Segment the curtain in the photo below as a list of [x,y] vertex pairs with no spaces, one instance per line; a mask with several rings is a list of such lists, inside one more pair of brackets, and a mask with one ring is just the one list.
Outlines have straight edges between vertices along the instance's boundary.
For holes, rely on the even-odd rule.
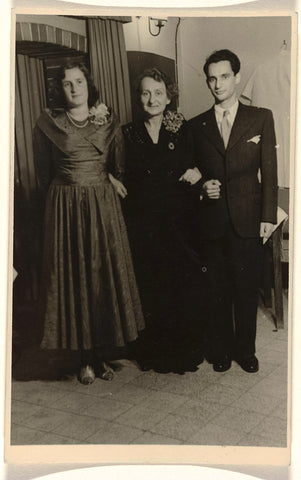
[[41,60],[18,54],[16,60],[16,84],[15,107],[15,123],[16,143],[15,158],[16,174],[15,179],[17,184],[23,192],[26,202],[30,201],[32,193],[35,189],[36,185],[36,179],[34,167],[33,157],[32,134],[33,128],[39,115],[46,106],[46,98],[43,68],[43,63]]
[[37,187],[33,156],[32,133],[36,120],[46,105],[46,99],[43,68],[43,62],[38,59],[19,54],[16,58],[15,91],[15,177],[14,200],[14,266],[19,274],[17,278],[18,284],[22,284],[19,289],[24,300],[34,300],[37,296],[37,279],[39,239],[37,233],[36,219],[37,199]]
[[255,70],[248,81],[241,96],[252,105],[268,108],[272,110],[274,116],[277,145],[278,177],[278,187],[290,187],[290,91],[291,83],[290,74],[291,68],[290,51],[281,51],[279,54],[264,64],[259,65]]
[[94,18],[87,20],[88,30],[88,47],[90,58],[90,66],[94,82],[100,93],[100,100],[112,108],[118,114],[121,124],[129,123],[132,118],[129,76],[127,58],[122,23],[112,20]]

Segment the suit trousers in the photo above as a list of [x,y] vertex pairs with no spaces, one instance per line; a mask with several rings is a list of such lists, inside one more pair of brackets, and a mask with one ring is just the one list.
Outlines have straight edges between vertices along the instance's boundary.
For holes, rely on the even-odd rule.
[[236,234],[230,222],[226,227],[223,237],[203,241],[201,255],[203,265],[202,270],[206,272],[207,308],[207,323],[206,328],[209,347],[208,356],[215,360],[227,355],[240,358],[252,356],[255,352],[256,323],[258,300],[259,284],[263,251],[262,238],[242,238]]

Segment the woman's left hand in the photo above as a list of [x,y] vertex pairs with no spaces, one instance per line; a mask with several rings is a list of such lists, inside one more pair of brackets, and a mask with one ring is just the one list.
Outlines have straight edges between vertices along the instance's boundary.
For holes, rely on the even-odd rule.
[[113,175],[109,173],[108,175],[109,179],[114,187],[117,193],[123,198],[125,198],[126,197],[128,192],[127,191],[126,187],[123,184],[123,183],[116,179]]
[[202,177],[202,175],[197,167],[192,168],[194,169],[187,169],[185,173],[179,178],[179,181],[186,182],[190,183],[192,185],[196,184]]

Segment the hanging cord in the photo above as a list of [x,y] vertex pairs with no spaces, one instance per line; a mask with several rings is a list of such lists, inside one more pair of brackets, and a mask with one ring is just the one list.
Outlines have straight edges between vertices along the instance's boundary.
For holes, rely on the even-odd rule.
[[[181,20],[181,19],[179,16],[178,21],[175,33],[175,80],[177,85],[179,84],[178,71],[178,33],[179,27]],[[179,96],[177,96],[176,103],[177,109],[178,111],[179,103]]]

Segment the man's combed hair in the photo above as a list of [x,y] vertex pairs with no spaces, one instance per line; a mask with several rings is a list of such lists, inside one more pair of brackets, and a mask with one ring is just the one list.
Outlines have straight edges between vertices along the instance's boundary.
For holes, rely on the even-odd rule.
[[236,54],[235,54],[231,51],[227,49],[223,49],[221,50],[217,50],[215,51],[208,57],[207,58],[203,68],[203,69],[206,76],[207,78],[208,76],[209,65],[213,63],[217,63],[221,61],[229,61],[231,65],[232,71],[233,71],[235,75],[240,71],[240,61]]
[[151,78],[158,82],[162,82],[165,84],[166,88],[167,95],[170,100],[178,96],[178,88],[176,84],[172,81],[168,75],[164,72],[155,67],[145,69],[142,73],[138,78],[136,92],[139,97],[141,93],[141,84],[143,79],[147,77]]

